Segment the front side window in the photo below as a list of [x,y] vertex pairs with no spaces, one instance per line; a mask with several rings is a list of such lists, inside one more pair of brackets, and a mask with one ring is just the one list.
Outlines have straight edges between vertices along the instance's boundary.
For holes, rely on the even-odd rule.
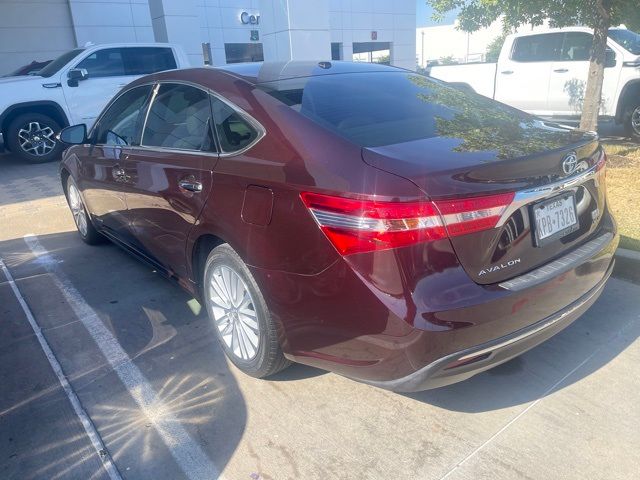
[[555,61],[559,59],[563,41],[564,34],[560,33],[552,34],[530,35],[516,38],[514,44],[511,59],[518,62],[534,62]]
[[119,48],[111,48],[97,51],[91,54],[80,62],[75,68],[87,70],[88,78],[94,78],[120,76],[126,76],[123,55],[123,49]]
[[561,55],[561,61],[589,61],[591,53],[593,38],[591,34],[580,32],[569,32],[565,34]]
[[223,152],[232,153],[243,149],[250,145],[257,137],[258,133],[241,115],[228,105],[217,98],[212,97],[213,116],[215,120],[215,124],[221,148]]
[[187,150],[209,150],[211,145],[211,131],[210,124],[211,110],[208,94],[202,90],[187,85],[177,84],[162,84],[150,108],[142,140],[142,145]]
[[96,136],[96,143],[100,144],[118,146],[127,146],[139,144],[139,136],[145,111],[144,107],[150,94],[152,88],[151,84],[139,87],[133,88],[122,95],[111,105],[100,119],[97,125]]
[[125,71],[126,75],[146,75],[161,71],[176,69],[177,67],[174,55],[171,48],[163,47],[133,47],[124,49],[123,48],[124,56]]

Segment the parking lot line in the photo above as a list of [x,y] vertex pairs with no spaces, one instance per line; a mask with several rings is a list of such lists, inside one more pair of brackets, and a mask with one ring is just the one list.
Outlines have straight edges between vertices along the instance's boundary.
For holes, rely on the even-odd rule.
[[28,235],[23,238],[37,260],[52,276],[53,280],[78,318],[83,324],[94,341],[132,397],[158,433],[178,465],[188,479],[208,480],[220,478],[220,472],[200,447],[189,435],[170,410],[160,399],[140,370],[132,361],[108,328],[103,324],[98,315],[88,304],[59,267],[58,261],[41,244],[36,236]]
[[72,406],[74,411],[80,420],[86,433],[90,440],[111,480],[123,480],[120,475],[92,422],[81,404],[75,392],[69,383],[63,371],[61,366],[43,334],[31,310],[27,304],[4,261],[0,257],[0,268],[3,272],[33,331],[52,369],[63,389]]

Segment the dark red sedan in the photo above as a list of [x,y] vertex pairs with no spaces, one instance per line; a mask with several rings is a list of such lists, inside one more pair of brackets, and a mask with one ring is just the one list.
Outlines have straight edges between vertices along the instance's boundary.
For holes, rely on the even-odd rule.
[[256,64],[166,72],[144,77],[129,85],[109,104],[89,133],[82,124],[64,129],[60,139],[71,144],[61,164],[62,182],[82,239],[91,244],[107,237],[176,281],[205,304],[226,355],[243,371],[258,378],[272,375],[294,361],[327,369],[378,386],[399,391],[423,390],[462,380],[523,353],[569,325],[598,298],[611,272],[618,235],[605,198],[605,155],[595,135],[550,124],[509,107],[411,72],[380,65],[331,62]]

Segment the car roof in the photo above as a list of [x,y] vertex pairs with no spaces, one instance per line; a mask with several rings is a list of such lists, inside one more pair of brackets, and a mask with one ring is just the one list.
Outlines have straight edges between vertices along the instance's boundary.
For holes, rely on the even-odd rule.
[[110,43],[89,43],[89,44],[76,47],[74,50],[83,50],[88,51],[88,50],[109,48],[148,47],[163,47],[176,48],[177,44],[161,42],[132,42]]
[[213,68],[240,78],[253,84],[259,84],[291,79],[316,76],[353,73],[384,72],[392,72],[405,71],[400,68],[381,64],[358,62],[330,61],[290,61],[288,62],[259,62],[232,64]]

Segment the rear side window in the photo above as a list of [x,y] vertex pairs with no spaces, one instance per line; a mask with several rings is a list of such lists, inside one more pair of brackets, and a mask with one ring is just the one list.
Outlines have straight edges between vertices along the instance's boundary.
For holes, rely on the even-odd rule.
[[211,111],[208,94],[202,90],[187,85],[177,84],[161,84],[149,111],[142,140],[142,145],[187,150],[210,150],[212,139],[210,123]]
[[176,69],[177,67],[174,55],[171,48],[146,47],[136,47],[134,48],[128,48],[124,49],[124,55],[125,71],[127,75],[145,75],[161,71]]
[[246,121],[241,115],[228,105],[217,98],[212,97],[213,116],[215,120],[215,125],[222,151],[229,153],[235,152],[243,149],[250,145],[257,137],[258,133],[255,128]]
[[119,48],[111,48],[94,52],[80,62],[75,68],[86,69],[88,73],[88,78],[94,78],[118,76],[126,76],[123,55],[123,49]]
[[516,38],[514,44],[511,57],[512,60],[520,62],[537,62],[554,61],[560,59],[560,52],[562,48],[563,38],[564,34],[560,33],[552,33],[554,34],[531,35]]
[[147,85],[132,89],[120,96],[106,111],[99,121],[96,134],[96,143],[107,145],[119,146],[135,145],[139,143],[139,136],[145,111],[144,107],[150,94],[152,87]]

